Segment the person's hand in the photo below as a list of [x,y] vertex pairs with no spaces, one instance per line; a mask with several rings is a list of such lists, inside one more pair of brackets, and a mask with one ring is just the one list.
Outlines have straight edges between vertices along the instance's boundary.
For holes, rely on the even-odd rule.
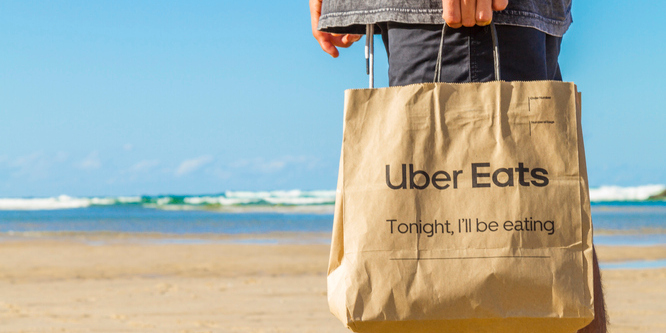
[[312,31],[314,37],[319,43],[322,49],[323,50],[334,58],[338,57],[339,53],[336,47],[346,48],[350,46],[355,42],[361,39],[362,35],[342,34],[334,34],[318,31],[317,28],[321,14],[322,0],[309,0],[310,7]]
[[508,6],[508,0],[442,0],[443,18],[449,27],[458,28],[462,26],[471,27],[475,25],[484,26],[490,24],[492,20],[493,12],[503,10]]

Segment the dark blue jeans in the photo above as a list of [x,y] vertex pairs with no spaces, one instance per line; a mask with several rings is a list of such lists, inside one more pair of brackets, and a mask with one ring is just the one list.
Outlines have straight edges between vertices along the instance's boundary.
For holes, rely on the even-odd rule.
[[[501,79],[506,81],[555,80],[562,80],[558,60],[562,38],[550,35],[532,28],[504,25],[496,25],[500,58]],[[432,82],[440,43],[442,25],[413,25],[389,22],[379,24],[389,60],[389,85],[394,86],[428,82]],[[492,38],[489,26],[483,27],[476,26],[470,28],[446,29],[442,60],[441,81],[446,82],[482,82],[494,80],[492,46]]]

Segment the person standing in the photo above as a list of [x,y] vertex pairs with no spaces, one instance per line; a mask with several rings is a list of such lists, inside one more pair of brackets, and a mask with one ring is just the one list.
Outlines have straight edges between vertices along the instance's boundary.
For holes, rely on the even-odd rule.
[[[571,0],[384,0],[369,1],[349,0],[310,0],[312,33],[323,50],[334,58],[339,56],[339,48],[347,48],[360,39],[366,30],[366,25],[373,24],[381,34],[388,57],[389,67],[389,86],[396,86],[433,81],[443,24],[454,29],[446,29],[441,64],[441,82],[484,82],[494,80],[492,42],[489,25],[493,20],[496,26],[500,56],[501,79],[507,81],[554,80],[561,81],[562,77],[558,61],[562,37],[572,23]],[[607,319],[596,252],[593,259],[595,319],[578,333],[607,333]]]

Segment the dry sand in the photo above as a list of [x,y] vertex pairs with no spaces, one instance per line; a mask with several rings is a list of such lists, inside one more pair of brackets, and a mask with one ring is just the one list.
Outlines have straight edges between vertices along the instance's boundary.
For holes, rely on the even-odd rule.
[[[203,244],[154,244],[129,240],[89,241],[62,239],[12,239],[0,241],[0,332],[347,332],[327,310],[325,275],[329,245],[250,245],[213,243]],[[634,332],[666,332],[666,269],[610,270],[602,272],[604,280],[613,333]],[[602,262],[632,259],[666,258],[666,247],[599,247],[598,252]]]

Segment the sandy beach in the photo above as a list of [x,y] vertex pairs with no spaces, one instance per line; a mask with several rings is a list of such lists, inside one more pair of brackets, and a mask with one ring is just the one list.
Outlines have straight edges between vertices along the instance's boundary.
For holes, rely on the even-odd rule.
[[[175,242],[149,242],[144,239],[98,237],[91,239],[62,237],[53,239],[9,238],[0,243],[0,332],[341,332],[347,331],[327,310],[325,274],[328,257],[328,244],[289,245]],[[613,332],[666,332],[666,269],[617,269],[602,271]],[[601,263],[629,260],[666,258],[666,246],[649,247],[598,247]]]

